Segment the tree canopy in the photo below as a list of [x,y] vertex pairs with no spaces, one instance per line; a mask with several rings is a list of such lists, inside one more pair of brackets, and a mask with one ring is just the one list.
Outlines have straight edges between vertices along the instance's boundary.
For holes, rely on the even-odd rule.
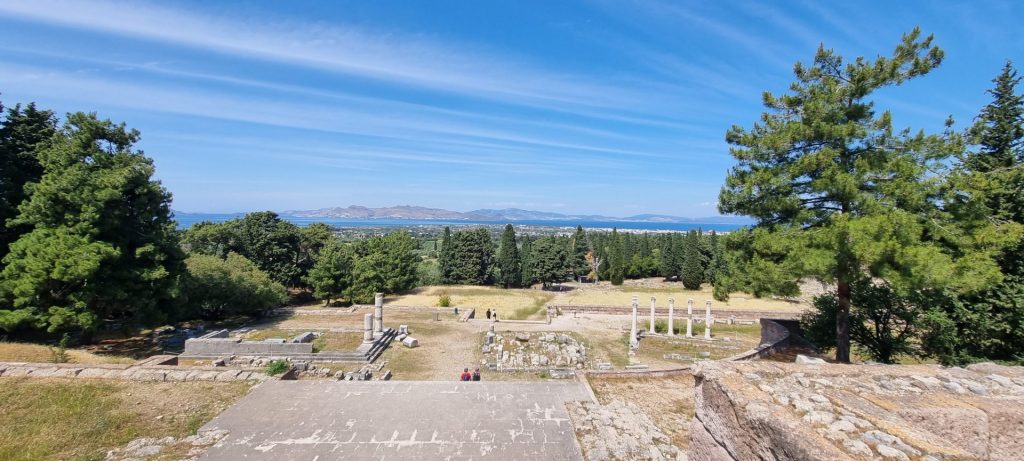
[[899,291],[932,286],[948,286],[966,290],[977,289],[1000,277],[988,251],[949,251],[944,240],[969,244],[971,237],[963,228],[984,228],[984,223],[953,223],[943,209],[944,177],[951,156],[964,148],[960,137],[949,131],[940,135],[895,131],[889,111],[878,113],[868,97],[878,89],[895,86],[930,72],[942,62],[943,52],[917,29],[905,35],[890,57],[858,58],[849,62],[822,45],[810,66],[796,63],[790,93],[778,96],[766,91],[763,98],[766,111],[750,130],[734,125],[725,137],[738,164],[731,169],[720,194],[719,209],[722,213],[748,215],[758,220],[752,248],[765,247],[776,251],[774,259],[759,259],[782,266],[790,281],[805,275],[837,284],[836,323],[836,359],[849,362],[849,319],[851,282],[864,277],[882,277]]
[[29,198],[19,205],[19,215],[10,223],[31,229],[11,245],[4,270],[0,275],[0,293],[10,309],[0,310],[0,326],[8,330],[26,324],[54,331],[73,329],[94,330],[102,321],[154,323],[166,319],[173,304],[178,277],[183,271],[183,255],[178,245],[169,207],[171,196],[153,177],[153,161],[131,147],[139,140],[139,133],[90,114],[69,114],[62,130],[38,155],[44,172],[38,183],[28,183]]

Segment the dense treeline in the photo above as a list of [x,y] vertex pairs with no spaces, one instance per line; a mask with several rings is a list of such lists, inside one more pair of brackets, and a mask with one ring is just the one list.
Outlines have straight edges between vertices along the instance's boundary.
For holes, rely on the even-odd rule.
[[931,72],[941,64],[944,53],[916,29],[904,37],[891,56],[848,61],[821,46],[811,65],[795,65],[796,80],[785,95],[763,94],[766,111],[749,130],[735,125],[726,135],[738,164],[730,171],[720,195],[719,211],[755,217],[758,225],[725,238],[725,266],[716,280],[716,295],[723,297],[737,288],[759,295],[796,295],[800,279],[814,278],[829,283],[835,290],[814,300],[814,309],[803,321],[810,337],[822,346],[835,348],[837,361],[849,362],[852,350],[886,363],[906,354],[934,357],[947,364],[986,359],[1024,363],[1024,248],[1021,238],[1024,221],[1024,106],[1015,86],[1021,81],[1009,62],[995,79],[991,100],[968,129],[957,131],[949,119],[941,135],[893,128],[891,113],[878,113],[869,97],[875,90],[895,86]]
[[711,283],[726,264],[719,236],[714,232],[706,233],[696,230],[685,233],[657,233],[603,232],[588,232],[579,226],[574,234],[566,236],[554,235],[536,238],[528,237],[517,238],[513,227],[510,223],[505,228],[497,245],[491,239],[489,232],[482,228],[452,232],[446,227],[439,252],[440,282],[446,284],[493,284],[505,287],[531,286],[537,283],[548,285],[583,278],[594,280],[609,280],[614,284],[620,284],[626,279],[657,277],[682,281],[688,289],[698,289],[703,283]]

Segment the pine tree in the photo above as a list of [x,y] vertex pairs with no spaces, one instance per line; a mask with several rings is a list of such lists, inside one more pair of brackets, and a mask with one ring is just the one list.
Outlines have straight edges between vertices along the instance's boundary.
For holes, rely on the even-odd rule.
[[547,287],[552,284],[567,281],[571,276],[569,262],[568,246],[557,236],[546,236],[537,240],[532,247],[532,257],[534,273],[537,279]]
[[498,259],[497,263],[499,272],[498,277],[499,283],[506,288],[519,287],[522,283],[522,267],[516,242],[515,230],[511,224],[507,224],[502,235],[500,245]]
[[700,288],[704,275],[704,268],[700,251],[700,238],[697,230],[691,230],[687,234],[684,240],[683,266],[682,265],[680,278],[685,288],[692,290],[696,290]]
[[[21,236],[31,230],[27,225],[7,226],[17,215],[19,205],[27,198],[25,184],[39,182],[43,173],[43,168],[39,158],[39,152],[51,142],[57,131],[57,119],[51,111],[37,109],[34,103],[29,103],[23,110],[20,105],[8,109],[5,120],[0,123],[0,272],[4,266],[3,260],[9,250],[9,246]],[[0,113],[3,113],[3,107],[0,103]]]
[[313,295],[319,299],[324,300],[326,305],[330,305],[332,300],[341,298],[351,285],[352,281],[352,272],[353,258],[350,249],[339,240],[332,238],[318,253],[317,259],[306,277],[306,281],[313,290]]
[[739,164],[730,170],[719,198],[719,209],[722,213],[752,216],[757,220],[755,251],[765,250],[784,255],[780,264],[788,269],[792,280],[807,275],[837,284],[836,323],[836,361],[850,362],[849,318],[852,282],[862,277],[882,277],[898,290],[905,291],[932,286],[946,286],[952,289],[974,290],[999,278],[998,269],[979,242],[962,258],[938,245],[939,240],[971,241],[968,229],[991,226],[980,221],[969,223],[951,221],[941,208],[944,177],[950,155],[964,148],[959,137],[952,133],[933,135],[894,130],[890,113],[877,114],[869,97],[874,90],[898,85],[931,71],[942,62],[943,52],[916,29],[905,36],[892,55],[871,60],[860,58],[848,63],[832,51],[820,46],[811,66],[794,65],[796,80],[790,87],[790,93],[778,97],[766,91],[763,97],[767,110],[749,130],[735,125],[725,135]]
[[449,251],[451,264],[450,283],[462,284],[483,285],[491,282],[492,268],[494,256],[494,247],[489,231],[485,228],[459,231],[452,235]]
[[19,206],[19,216],[11,222],[33,229],[11,245],[6,266],[0,276],[0,296],[6,297],[13,309],[0,311],[0,328],[9,330],[25,324],[43,327],[52,332],[74,330],[93,331],[106,321],[124,324],[150,324],[167,320],[174,301],[178,278],[184,271],[183,259],[170,213],[171,195],[153,177],[153,161],[131,147],[139,140],[139,132],[83,113],[70,114],[60,136],[41,152],[39,158],[45,172],[38,183],[30,183],[30,197]]

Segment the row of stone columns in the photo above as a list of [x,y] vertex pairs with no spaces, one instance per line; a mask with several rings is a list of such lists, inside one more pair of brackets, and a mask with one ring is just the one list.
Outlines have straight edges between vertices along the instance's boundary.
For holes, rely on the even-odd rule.
[[365,314],[364,317],[364,342],[370,342],[374,341],[375,337],[380,337],[383,333],[383,301],[384,297],[383,293],[376,293],[374,303],[374,312]]
[[[632,351],[636,342],[637,330],[638,302],[638,297],[633,295],[632,306],[631,339],[630,343]],[[693,312],[694,300],[690,298],[687,302],[687,318],[686,337],[693,337]],[[706,309],[705,318],[705,326],[704,339],[711,339],[711,325],[713,321],[711,313],[711,300],[705,302]],[[669,305],[668,324],[668,336],[674,336],[674,298],[670,297],[668,301]],[[648,331],[653,333],[655,329],[656,301],[656,297],[651,297],[649,327]]]

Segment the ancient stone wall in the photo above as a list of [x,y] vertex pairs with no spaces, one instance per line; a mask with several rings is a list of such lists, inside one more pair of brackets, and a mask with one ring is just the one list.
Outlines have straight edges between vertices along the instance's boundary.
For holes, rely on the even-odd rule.
[[235,355],[266,356],[312,354],[313,346],[311,342],[289,342],[282,340],[244,341],[239,338],[228,338],[228,330],[220,330],[198,338],[192,338],[185,341],[185,348],[182,356],[198,358],[218,357]]
[[984,460],[1024,459],[1024,368],[981,364],[962,369],[931,366],[838,365],[828,364],[807,365],[767,362],[704,362],[695,367],[696,390],[695,399],[696,416],[691,422],[689,458],[705,460],[847,460],[856,459],[935,460],[945,459]]
[[12,362],[0,362],[0,377],[34,377],[89,378],[149,381],[261,381],[274,378],[268,376],[262,371],[227,369],[223,367],[181,367],[173,365],[156,365],[150,363],[174,361],[174,356],[157,356],[132,365],[99,364],[91,365],[66,363],[62,364]]

